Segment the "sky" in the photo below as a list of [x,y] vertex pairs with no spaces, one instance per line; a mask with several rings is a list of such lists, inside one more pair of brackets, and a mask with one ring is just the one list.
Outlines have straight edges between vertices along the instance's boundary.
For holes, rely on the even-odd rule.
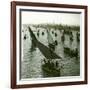
[[23,11],[22,14],[22,24],[42,24],[46,23],[53,24],[62,24],[67,25],[65,24],[70,25],[80,25],[80,14],[76,14],[66,13],[55,13],[41,12],[37,12]]

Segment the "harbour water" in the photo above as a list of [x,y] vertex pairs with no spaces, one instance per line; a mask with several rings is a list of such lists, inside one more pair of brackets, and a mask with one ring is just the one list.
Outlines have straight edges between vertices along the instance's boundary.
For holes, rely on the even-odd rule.
[[[51,36],[53,39],[53,41],[57,41],[57,46],[56,44],[54,52],[59,56],[63,58],[61,59],[56,59],[52,60],[54,64],[56,60],[57,62],[58,60],[59,66],[60,68],[61,66],[60,73],[60,77],[67,76],[79,76],[80,74],[80,42],[77,41],[77,35],[78,31],[72,30],[73,39],[71,42],[70,38],[70,35],[66,34],[64,36],[64,41],[62,41],[61,37],[62,37],[64,30],[60,30],[56,29],[58,30],[51,29],[50,32]],[[44,75],[42,67],[43,61],[43,60],[45,57],[39,49],[40,48],[36,47],[32,49],[31,50],[32,44],[32,39],[29,32],[27,27],[24,27],[22,31],[22,50],[21,54],[22,54],[21,66],[20,70],[21,68],[21,79],[30,78],[44,78]],[[47,31],[43,28],[39,28],[31,27],[31,28],[37,39],[39,41],[43,44],[48,47]],[[69,54],[65,53],[65,47],[69,48],[70,50],[75,51],[77,48],[78,53],[78,57],[76,56],[71,57]],[[37,34],[39,30],[39,35],[37,35]],[[56,36],[55,34],[56,32]]]

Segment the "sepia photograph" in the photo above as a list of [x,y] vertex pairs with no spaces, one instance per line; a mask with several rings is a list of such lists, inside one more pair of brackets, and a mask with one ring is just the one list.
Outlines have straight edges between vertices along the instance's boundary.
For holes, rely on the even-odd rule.
[[57,11],[49,11],[49,12],[46,10],[37,10],[21,9],[20,15],[21,19],[21,47],[21,69],[21,73],[20,75],[21,79],[30,78],[41,78],[54,77],[73,76],[79,76],[80,74],[80,13],[78,12],[74,13]]

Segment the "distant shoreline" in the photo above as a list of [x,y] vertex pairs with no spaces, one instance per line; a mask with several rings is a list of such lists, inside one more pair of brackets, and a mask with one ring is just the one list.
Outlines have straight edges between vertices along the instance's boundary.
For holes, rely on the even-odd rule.
[[58,30],[56,29],[61,30],[68,30],[66,31],[70,30],[69,31],[71,30],[80,31],[80,26],[78,25],[69,25],[57,24],[50,24],[46,23],[44,24],[24,24],[21,26],[33,26],[37,28],[43,28],[51,30],[50,29]]

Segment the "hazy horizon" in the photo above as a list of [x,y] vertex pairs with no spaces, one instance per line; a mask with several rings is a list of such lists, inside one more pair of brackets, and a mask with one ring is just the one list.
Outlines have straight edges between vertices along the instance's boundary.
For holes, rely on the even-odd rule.
[[53,24],[57,24],[70,25],[77,25],[75,26],[80,25],[80,14],[76,14],[66,13],[54,13],[40,12],[27,12],[29,11],[25,12],[27,11],[24,12],[23,10],[22,15],[22,24],[46,24],[44,23]]

